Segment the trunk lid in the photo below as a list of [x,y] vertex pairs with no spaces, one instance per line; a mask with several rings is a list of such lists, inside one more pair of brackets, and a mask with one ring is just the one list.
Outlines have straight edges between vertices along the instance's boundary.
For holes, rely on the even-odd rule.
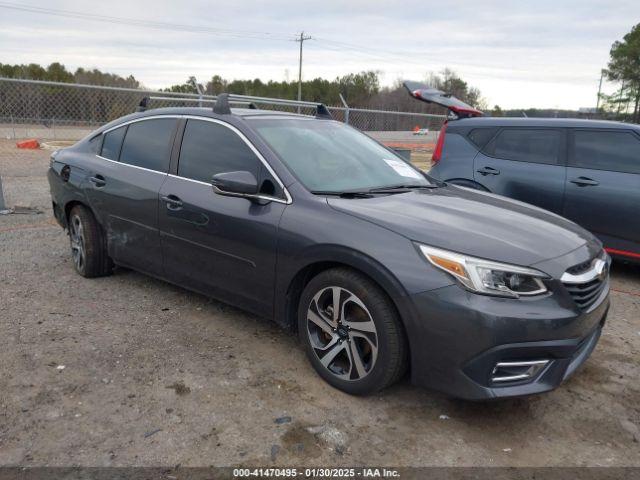
[[412,97],[424,102],[436,104],[447,108],[454,118],[462,118],[482,116],[485,114],[481,111],[476,109],[450,94],[440,90],[430,87],[423,83],[411,81],[404,81],[403,85]]

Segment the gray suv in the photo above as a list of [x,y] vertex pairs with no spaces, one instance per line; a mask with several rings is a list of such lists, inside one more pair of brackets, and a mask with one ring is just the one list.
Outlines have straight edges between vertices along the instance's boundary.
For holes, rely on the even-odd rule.
[[220,95],[214,108],[162,108],[128,115],[100,128],[75,145],[53,154],[48,174],[55,216],[69,234],[71,259],[77,272],[84,277],[110,275],[115,264],[128,267],[250,311],[297,333],[313,367],[332,386],[353,394],[369,394],[392,384],[409,371],[412,382],[462,398],[479,399],[525,395],[552,390],[585,361],[597,343],[609,306],[609,258],[596,237],[573,223],[535,207],[484,192],[443,184],[404,162],[400,157],[355,129],[333,120],[321,104],[315,117],[252,109],[230,109],[227,95]]
[[528,118],[497,118],[487,117],[456,99],[424,85],[412,82],[404,82],[412,96],[421,100],[442,105],[450,109],[451,117],[441,130],[432,159],[431,175],[446,182],[502,195],[535,205],[568,218],[594,233],[600,238],[611,256],[640,263],[640,126],[615,122],[568,119]]

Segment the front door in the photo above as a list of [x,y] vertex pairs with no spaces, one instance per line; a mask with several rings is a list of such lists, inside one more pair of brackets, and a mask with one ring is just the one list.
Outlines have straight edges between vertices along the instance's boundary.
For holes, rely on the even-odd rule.
[[474,159],[474,180],[492,192],[535,205],[556,213],[561,213],[566,172],[564,164],[565,140],[565,133],[564,129],[538,128],[517,128],[503,128]]
[[607,130],[577,129],[570,132],[570,142],[564,210],[564,215],[597,235],[611,252],[635,258],[640,258],[640,144],[640,136],[631,131],[617,130]]
[[[166,277],[177,283],[261,314],[272,315],[278,225],[286,204],[278,183],[267,170],[257,151],[232,126],[216,120],[189,119],[185,126],[176,173],[170,176],[160,190],[160,230]],[[215,193],[210,182],[214,174],[240,170],[252,172],[262,183],[262,192],[274,200],[257,203],[245,198],[223,196]]]

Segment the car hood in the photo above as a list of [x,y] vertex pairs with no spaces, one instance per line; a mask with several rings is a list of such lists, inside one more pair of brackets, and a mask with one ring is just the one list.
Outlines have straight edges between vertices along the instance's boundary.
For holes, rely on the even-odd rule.
[[586,244],[591,244],[589,250],[599,249],[599,242],[592,234],[570,221],[545,210],[527,204],[484,192],[453,186],[446,186],[427,190],[415,190],[410,192],[369,198],[329,198],[328,203],[334,209],[371,222],[421,243],[481,258],[527,266],[564,255]]

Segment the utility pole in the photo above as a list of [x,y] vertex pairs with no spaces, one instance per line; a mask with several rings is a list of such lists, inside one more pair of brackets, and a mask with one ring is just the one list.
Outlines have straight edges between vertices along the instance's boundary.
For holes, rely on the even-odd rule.
[[596,109],[596,115],[598,114],[600,102],[601,94],[601,90],[602,86],[603,78],[605,71],[603,68],[601,71],[601,75],[599,83],[599,87],[598,91]]
[[[311,39],[311,36],[305,36],[303,30],[295,41],[300,43],[299,56],[299,64],[298,87],[298,101],[301,101],[302,87],[302,65],[303,45],[303,41]],[[300,106],[298,106],[298,113],[300,113]]]

